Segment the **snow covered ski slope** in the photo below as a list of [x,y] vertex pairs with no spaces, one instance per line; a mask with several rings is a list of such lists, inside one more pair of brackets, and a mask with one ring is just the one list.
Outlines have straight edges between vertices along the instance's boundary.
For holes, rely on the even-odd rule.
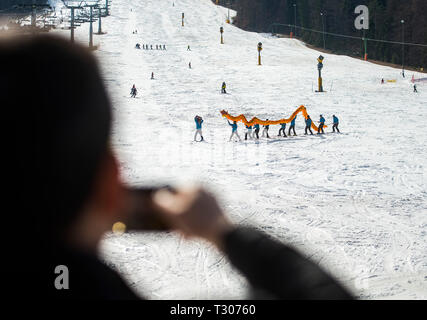
[[[413,93],[410,81],[413,72],[407,72],[407,79],[402,79],[398,70],[342,56],[324,54],[324,94],[316,94],[318,52],[293,39],[278,39],[269,35],[246,32],[225,23],[227,10],[216,6],[209,0],[113,0],[110,17],[103,20],[105,35],[94,38],[100,49],[96,51],[115,109],[113,143],[121,162],[124,180],[134,185],[170,183],[200,182],[218,195],[227,212],[236,223],[252,225],[283,241],[292,244],[335,275],[359,297],[366,299],[427,299],[427,133],[425,123],[427,116],[427,85],[418,84],[418,94]],[[107,235],[102,246],[102,257],[126,278],[135,290],[151,299],[242,298],[246,297],[247,283],[213,247],[201,241],[187,241],[174,234],[131,233],[121,236]],[[224,109],[234,115],[245,114],[247,118],[276,119],[288,117],[299,105],[304,105],[316,124],[321,113],[331,125],[333,114],[339,116],[341,134],[332,134],[330,125],[325,136],[303,136],[304,122],[301,116],[296,121],[297,138],[277,138],[279,126],[270,126],[270,139],[263,138],[258,141],[227,142],[232,130],[219,112]],[[203,117],[205,143],[193,143],[195,114]],[[166,50],[136,50],[135,43],[166,45]],[[87,43],[87,24],[77,30],[77,38]],[[257,65],[257,44],[263,42],[262,66]],[[133,83],[138,90],[137,99],[131,99],[129,93]],[[219,94],[223,80],[227,85],[228,95]],[[223,25],[225,44],[221,45],[219,29]],[[398,81],[380,85],[381,78]],[[239,124],[239,135],[244,137],[244,127]],[[181,27],[181,15],[185,12],[185,26]]]

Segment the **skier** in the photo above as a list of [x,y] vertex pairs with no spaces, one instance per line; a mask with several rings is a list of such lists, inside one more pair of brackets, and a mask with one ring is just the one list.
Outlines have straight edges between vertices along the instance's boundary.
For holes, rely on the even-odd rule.
[[405,77],[405,72],[406,71],[402,70],[402,75],[404,79]]
[[385,82],[383,78],[381,81],[381,84],[384,84]]
[[142,48],[145,49],[145,46],[144,43]]
[[414,89],[414,93],[415,93],[419,92],[417,90],[417,86],[415,83],[413,87]]
[[245,139],[246,141],[249,135],[250,140],[251,139],[253,139],[252,130],[252,126],[248,126],[246,125],[247,132],[245,134]]
[[297,117],[296,115],[292,120],[289,128],[288,135],[289,136],[291,136],[291,130],[293,130],[294,134],[294,136],[298,136],[297,135],[295,131],[295,121]]
[[259,139],[260,124],[259,126],[259,124],[255,124],[254,127],[255,130],[254,133],[255,134],[257,139]]
[[191,51],[190,46],[191,45],[188,45],[187,50],[187,51]]
[[228,124],[232,127],[232,133],[229,140],[230,142],[232,138],[235,134],[238,138],[240,142],[241,140],[241,139],[237,131],[237,122],[235,121],[232,122],[234,123],[230,123],[227,119]]
[[137,49],[141,49],[140,45],[138,42],[135,47]]
[[308,114],[306,121],[305,119],[306,124],[305,131],[305,135],[307,135],[307,131],[309,130],[312,136],[313,134],[313,133],[311,129],[312,121],[309,115]]
[[[264,125],[263,128],[262,137],[266,136],[265,135],[266,133],[267,138],[270,138],[268,133],[269,127],[269,125]],[[266,119],[267,122],[269,119]]]
[[286,128],[286,123],[281,123],[280,126],[281,124],[281,128],[280,128],[278,136],[281,136],[281,132],[283,131],[283,137],[287,137],[286,132],[285,134],[286,130],[285,132]]
[[166,46],[164,44],[163,46],[163,50],[166,50]]
[[153,45],[150,45],[150,49],[153,50]]
[[151,80],[155,79],[154,78],[154,72],[152,72],[151,76]]
[[137,90],[135,86],[135,83],[131,89],[131,92],[130,93],[132,98],[135,98],[137,94]]
[[226,94],[227,93],[226,90],[226,83],[224,82],[223,81],[221,89],[221,93]]
[[156,45],[156,50],[158,50],[158,45]]
[[320,119],[319,123],[318,132],[317,134],[321,134],[320,133],[324,134],[324,132],[323,128],[325,124],[325,118],[321,115],[320,114]]
[[194,136],[194,141],[197,141],[197,135],[199,134],[201,138],[200,142],[204,140],[202,132],[202,123],[205,121],[199,116],[197,114],[195,118],[194,118],[196,125],[196,132]]
[[333,116],[333,133],[335,132],[335,128],[339,134],[340,133],[339,128],[338,130],[339,120],[334,114]]
[[191,66],[191,62],[189,62],[189,69],[193,68]]

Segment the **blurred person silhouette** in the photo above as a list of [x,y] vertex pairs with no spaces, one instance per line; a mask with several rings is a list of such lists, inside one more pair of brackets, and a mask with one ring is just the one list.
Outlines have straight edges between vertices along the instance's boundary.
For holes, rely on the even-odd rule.
[[[296,250],[255,229],[231,224],[213,195],[199,188],[177,189],[172,192],[167,189],[156,189],[149,193],[134,192],[121,181],[119,165],[111,145],[112,107],[95,58],[87,49],[60,38],[45,36],[17,37],[0,41],[0,86],[3,91],[0,102],[13,128],[4,135],[11,146],[5,146],[8,156],[6,166],[14,174],[4,182],[10,194],[4,199],[11,209],[3,212],[3,231],[9,240],[2,253],[7,274],[2,288],[9,298],[31,297],[31,299],[141,299],[118,274],[98,258],[98,248],[102,237],[118,221],[123,221],[131,230],[132,220],[136,230],[146,230],[153,224],[156,230],[173,230],[186,236],[204,239],[215,245],[247,279],[253,288],[253,298],[284,299],[352,299],[351,294],[327,273]],[[22,87],[26,87],[27,93],[22,96]],[[65,277],[64,267],[69,273],[69,278]]]

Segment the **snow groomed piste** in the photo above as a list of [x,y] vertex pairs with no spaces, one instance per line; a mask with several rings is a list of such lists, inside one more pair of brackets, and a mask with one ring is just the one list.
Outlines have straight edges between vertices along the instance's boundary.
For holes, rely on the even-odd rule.
[[[256,124],[265,125],[278,125],[284,123],[289,123],[299,114],[297,113],[302,113],[305,119],[307,119],[308,115],[306,107],[302,104],[289,118],[285,118],[278,120],[261,120],[257,117],[253,117],[249,122],[245,116],[245,115],[241,114],[238,116],[231,116],[227,111],[223,110],[221,112],[222,116],[232,121],[239,121],[243,123],[247,126],[252,126]],[[311,126],[314,130],[318,131],[318,127],[312,122]],[[326,124],[323,128],[327,128]]]
[[[320,53],[307,47],[297,39],[277,38],[270,35],[244,31],[226,22],[227,9],[213,4],[210,0],[181,0],[172,2],[155,0],[113,0],[110,16],[105,19],[106,35],[94,38],[105,81],[113,100],[115,116],[112,144],[123,168],[123,178],[128,184],[139,185],[161,182],[179,183],[191,180],[207,182],[211,191],[220,196],[228,215],[237,223],[254,225],[275,237],[300,249],[328,271],[334,273],[362,299],[426,299],[426,274],[427,178],[427,136],[424,129],[427,113],[424,84],[420,84],[420,94],[413,94],[409,77],[399,77],[400,70],[338,55],[325,54],[325,87],[334,89],[323,95],[313,93],[313,85],[317,78],[316,59]],[[200,241],[186,241],[171,233],[129,233],[118,237],[109,233],[101,246],[101,257],[122,274],[135,290],[149,299],[245,299],[247,285],[224,257]],[[276,120],[287,117],[303,103],[311,116],[337,114],[346,134],[317,136],[321,139],[268,139],[243,143],[226,143],[229,133],[220,110],[225,109],[230,117],[239,115]],[[195,115],[203,116],[207,143],[192,143]],[[168,51],[134,50],[135,43],[165,43]],[[83,24],[76,32],[76,40],[87,46],[88,24]],[[230,86],[231,95],[218,94],[217,86],[225,80]],[[126,93],[135,82],[140,99],[130,99]],[[263,43],[263,67],[257,65],[257,45]],[[303,115],[296,119],[296,131],[304,129]],[[398,80],[390,85],[381,85],[381,78]],[[220,43],[220,26],[224,28],[224,44]],[[69,30],[55,30],[67,37]],[[183,11],[186,19],[185,28],[181,24]],[[152,72],[156,74],[156,81],[149,79]],[[415,78],[425,78],[424,74],[415,74]]]

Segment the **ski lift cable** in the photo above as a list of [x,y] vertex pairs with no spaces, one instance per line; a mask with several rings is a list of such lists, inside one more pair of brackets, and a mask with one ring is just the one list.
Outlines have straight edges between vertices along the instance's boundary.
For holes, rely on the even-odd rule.
[[405,45],[419,46],[423,47],[427,47],[427,44],[412,43],[408,42],[403,42],[386,40],[369,38],[353,36],[340,34],[336,33],[326,32],[309,28],[287,24],[274,23],[269,26],[275,26],[275,25],[291,27],[300,29],[305,31],[309,31],[322,34],[340,37],[353,39],[360,40],[364,40],[378,42],[394,44]]

